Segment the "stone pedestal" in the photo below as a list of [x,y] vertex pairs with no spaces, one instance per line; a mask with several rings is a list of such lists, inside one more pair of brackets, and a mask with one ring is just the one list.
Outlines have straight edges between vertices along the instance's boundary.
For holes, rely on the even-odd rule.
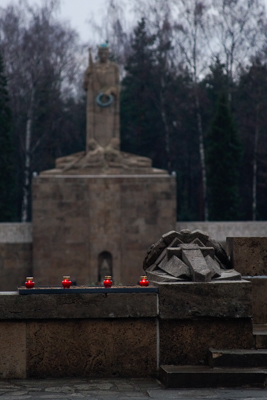
[[170,283],[157,283],[159,290],[159,318],[160,340],[160,364],[189,365],[206,364],[208,351],[210,347],[222,349],[250,349],[253,345],[253,338],[251,314],[251,283],[246,281],[223,281],[206,283],[192,282]]
[[108,275],[112,275],[115,282],[126,284],[135,284],[142,273],[142,265],[148,246],[160,236],[162,232],[171,230],[175,227],[176,215],[176,189],[175,178],[161,172],[161,174],[129,175],[42,175],[33,179],[33,274],[37,285],[53,285],[60,284],[63,275],[68,275],[80,285],[96,283],[100,281],[104,272]]

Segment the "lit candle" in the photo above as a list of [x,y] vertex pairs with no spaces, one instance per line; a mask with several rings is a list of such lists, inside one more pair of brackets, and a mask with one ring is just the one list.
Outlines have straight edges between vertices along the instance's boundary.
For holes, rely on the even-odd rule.
[[103,282],[104,286],[107,288],[111,287],[113,282],[112,281],[112,277],[110,276],[105,276],[105,280]]
[[63,276],[63,278],[62,285],[64,289],[66,288],[70,288],[71,284],[70,276]]
[[26,288],[31,289],[33,288],[35,284],[33,280],[33,277],[26,277],[26,281],[25,284]]
[[140,278],[139,285],[142,286],[148,286],[149,284],[149,280],[148,282],[147,276],[141,276]]

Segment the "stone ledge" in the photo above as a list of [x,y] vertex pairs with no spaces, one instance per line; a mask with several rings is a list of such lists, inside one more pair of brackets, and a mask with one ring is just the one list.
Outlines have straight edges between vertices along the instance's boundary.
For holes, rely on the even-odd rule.
[[159,316],[163,319],[183,319],[203,317],[230,318],[250,318],[252,314],[252,308],[251,303],[252,293],[251,282],[244,281],[226,281],[203,283],[194,282],[164,283],[154,283],[159,289]]
[[125,293],[103,294],[75,294],[27,295],[25,296],[12,293],[6,294],[0,291],[0,320],[57,319],[87,319],[96,318],[100,319],[109,318],[124,318],[157,317],[157,293]]

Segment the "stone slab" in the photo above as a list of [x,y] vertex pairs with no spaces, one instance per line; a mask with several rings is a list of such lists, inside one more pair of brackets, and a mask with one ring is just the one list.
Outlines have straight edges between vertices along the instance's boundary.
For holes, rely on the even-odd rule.
[[253,277],[246,277],[245,279],[251,282],[252,286],[252,307],[253,323],[256,324],[266,324],[267,322],[267,276],[255,276]]
[[156,319],[142,319],[101,320],[49,321],[35,321],[27,323],[27,373],[28,377],[42,378],[47,377],[113,377],[145,377],[156,375],[157,368],[156,345]]
[[182,250],[182,258],[184,262],[188,265],[191,270],[191,273],[195,282],[209,282],[211,279],[212,273],[206,262],[204,257],[203,256],[201,251],[197,249],[193,250]]
[[188,279],[190,276],[190,271],[188,265],[187,265],[179,258],[174,255],[168,261],[167,258],[163,259],[161,263],[159,264],[159,268],[173,276],[177,278],[181,277],[182,278]]
[[43,294],[64,294],[87,293],[109,294],[114,293],[143,293],[141,294],[150,293],[158,293],[158,288],[154,287],[128,286],[114,286],[106,288],[104,287],[99,287],[71,286],[70,288],[56,287],[44,287],[46,286],[39,287],[37,286],[31,289],[26,288],[24,285],[18,288],[18,293],[22,295]]
[[258,276],[267,275],[267,237],[227,237],[226,242],[226,246],[227,252],[231,259],[233,264],[233,268],[240,272],[242,276]]
[[240,349],[224,350],[220,349],[216,349],[210,348],[208,354],[209,366],[213,368],[263,368],[267,368],[267,349],[263,350],[264,349],[258,350],[252,349],[246,350]]
[[253,339],[252,322],[250,318],[242,318],[238,319],[228,318],[194,318],[196,319],[178,320],[160,320],[159,324],[160,332],[160,364],[177,365],[194,365],[207,364],[207,355],[209,347],[224,349],[251,349],[253,346]]
[[250,318],[252,314],[252,308],[251,304],[252,298],[252,290],[251,283],[246,281],[220,281],[207,283],[191,282],[167,283],[155,282],[154,285],[159,287],[159,315],[161,319],[183,319],[205,317],[228,318]]
[[265,324],[254,324],[253,327],[254,343],[254,347],[257,349],[267,349],[267,325]]
[[15,294],[5,295],[0,293],[0,320],[47,319],[65,319],[72,318],[76,319],[83,318],[128,318],[153,317],[157,316],[157,293],[133,293],[89,294],[54,294],[24,295],[26,296]]
[[0,321],[0,355],[1,353],[0,362],[0,379],[25,378],[26,376],[26,322],[14,322]]
[[222,387],[240,387],[244,386],[249,387],[265,387],[265,383],[267,376],[267,370],[261,369],[262,370],[248,369],[233,369],[235,368],[223,369],[219,368],[215,369],[201,366],[195,367],[184,367],[163,365],[160,370],[160,378],[166,388],[199,388]]

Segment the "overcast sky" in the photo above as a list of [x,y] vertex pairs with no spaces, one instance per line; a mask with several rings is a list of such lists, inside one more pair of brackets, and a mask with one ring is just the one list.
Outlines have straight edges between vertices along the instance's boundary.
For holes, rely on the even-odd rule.
[[[97,16],[101,14],[101,9],[103,9],[103,5],[106,0],[61,0],[61,8],[60,15],[62,19],[69,20],[72,27],[76,29],[79,33],[83,42],[87,42],[90,41],[90,29],[87,21],[91,16],[93,12],[95,17],[97,20]],[[19,0],[0,0],[0,6],[4,7],[12,3],[18,3]],[[28,4],[41,4],[43,0],[28,0]]]
[[[97,21],[101,21],[101,15],[103,12],[105,5],[106,0],[61,0],[61,8],[60,15],[62,19],[70,21],[72,27],[78,31],[83,42],[87,43],[91,43],[90,37],[92,34],[88,22],[93,13],[94,17]],[[0,7],[4,7],[11,3],[16,3],[20,0],[0,0]],[[41,4],[43,0],[28,0],[28,4]],[[266,4],[267,7],[267,0],[263,0]],[[127,0],[127,1],[131,2],[131,0]]]

